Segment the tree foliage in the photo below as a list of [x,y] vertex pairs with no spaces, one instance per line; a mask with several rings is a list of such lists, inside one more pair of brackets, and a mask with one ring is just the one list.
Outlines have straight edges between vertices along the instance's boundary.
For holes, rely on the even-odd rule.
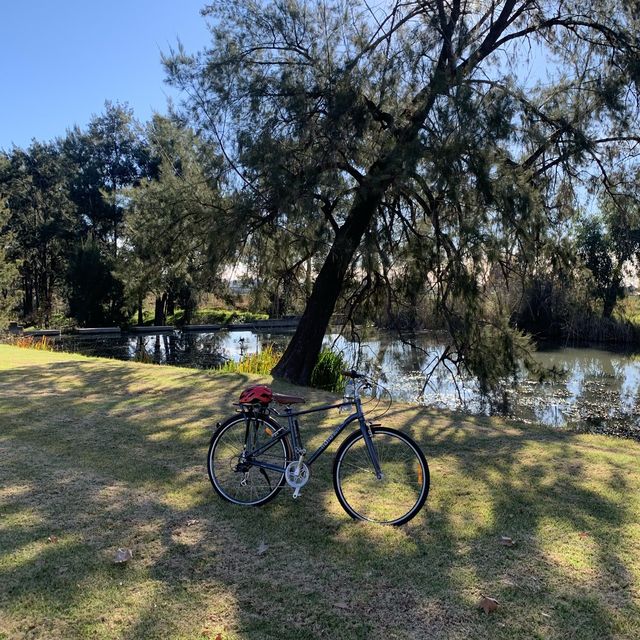
[[602,302],[602,314],[604,318],[611,318],[617,300],[624,296],[624,284],[625,276],[633,261],[637,259],[640,248],[640,202],[624,194],[613,199],[609,198],[603,199],[601,211],[597,214],[588,215],[584,217],[578,230],[577,241],[578,255],[591,274],[594,286],[593,295]]
[[8,226],[9,213],[2,199],[0,199],[0,322],[5,322],[16,317],[16,313],[20,307],[19,286],[20,273],[19,268],[20,262],[9,259],[14,233]]
[[142,178],[153,174],[154,167],[150,160],[147,147],[131,109],[126,106],[106,101],[104,113],[93,117],[85,131],[75,127],[69,131],[62,144],[65,155],[72,164],[69,187],[70,197],[74,203],[88,233],[105,245],[109,244],[112,255],[117,254],[120,229],[126,208],[125,190],[139,183]]
[[213,291],[216,287],[216,268],[223,258],[220,249],[225,247],[219,240],[227,234],[219,225],[216,213],[223,208],[218,190],[219,159],[205,148],[191,130],[170,119],[156,116],[149,125],[146,132],[149,156],[156,167],[156,179],[148,179],[128,192],[129,208],[125,224],[125,251],[121,261],[121,274],[132,297],[140,303],[147,293],[154,293],[156,300],[155,324],[164,325],[166,312],[172,313],[176,302],[185,310],[184,321],[189,322],[196,305],[197,293],[202,290]]
[[34,315],[41,317],[46,324],[52,312],[54,290],[60,285],[64,272],[65,257],[77,227],[77,220],[73,214],[73,207],[68,195],[67,183],[69,174],[68,166],[57,144],[33,142],[27,150],[15,149],[5,160],[0,177],[0,195],[4,197],[9,213],[5,229],[11,234],[3,236],[7,242],[6,257],[18,265],[23,285],[22,314],[27,317]]
[[585,191],[606,186],[612,167],[635,161],[638,65],[637,14],[629,4],[615,1],[531,0],[430,0],[369,3],[364,0],[228,0],[211,4],[204,12],[211,20],[213,45],[195,56],[179,49],[165,60],[172,82],[186,91],[188,112],[211,142],[224,147],[229,180],[240,196],[235,221],[250,234],[282,229],[299,248],[292,256],[311,251],[322,262],[297,332],[274,372],[296,382],[307,383],[322,344],[322,337],[341,294],[348,310],[376,296],[392,305],[414,305],[418,296],[429,295],[454,338],[446,357],[475,368],[482,363],[488,380],[512,370],[517,358],[501,357],[518,350],[519,338],[503,320],[509,313],[504,290],[512,279],[529,275],[550,234]]
[[79,325],[100,325],[126,322],[128,307],[140,307],[146,295],[153,292],[162,301],[161,316],[166,313],[168,304],[179,303],[188,315],[194,309],[198,288],[212,289],[217,265],[213,248],[224,234],[213,215],[220,206],[217,188],[219,160],[184,123],[158,116],[144,129],[135,121],[129,107],[106,102],[104,114],[93,117],[86,129],[73,128],[62,138],[49,143],[35,142],[27,149],[14,148],[0,155],[0,195],[7,207],[0,220],[0,287],[3,308],[28,322],[48,324],[54,310],[69,316]]

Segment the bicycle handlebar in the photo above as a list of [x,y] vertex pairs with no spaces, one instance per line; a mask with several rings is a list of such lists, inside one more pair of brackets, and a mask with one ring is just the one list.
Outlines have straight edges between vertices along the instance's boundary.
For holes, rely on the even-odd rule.
[[353,370],[347,371],[343,371],[341,372],[344,377],[348,377],[354,379],[359,379],[364,378],[367,376],[365,374],[359,373],[352,369]]

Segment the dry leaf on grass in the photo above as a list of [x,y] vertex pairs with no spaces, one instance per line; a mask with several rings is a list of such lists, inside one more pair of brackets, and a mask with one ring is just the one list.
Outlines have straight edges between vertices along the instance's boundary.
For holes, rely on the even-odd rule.
[[48,543],[57,543],[58,541],[58,537],[55,535],[50,535],[47,540]]
[[506,536],[501,536],[500,539],[500,544],[507,547],[512,547],[516,546],[516,542],[510,537]]
[[258,548],[257,553],[257,555],[264,555],[267,551],[269,549],[269,545],[265,542],[261,541]]
[[345,610],[349,610],[350,608],[348,604],[344,602],[337,602],[339,603],[334,603],[334,607]]
[[498,601],[490,597],[484,596],[486,595],[481,594],[481,597],[478,603],[478,608],[482,608],[487,615],[495,611],[498,607]]
[[191,519],[186,521],[186,526],[189,527],[193,526],[199,523],[199,520],[197,519]]
[[127,548],[118,548],[114,559],[114,563],[123,564],[127,562],[132,559],[132,550]]

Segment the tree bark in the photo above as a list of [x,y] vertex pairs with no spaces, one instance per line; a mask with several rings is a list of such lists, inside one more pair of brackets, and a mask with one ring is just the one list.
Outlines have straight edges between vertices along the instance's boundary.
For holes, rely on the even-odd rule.
[[155,304],[154,323],[155,326],[163,326],[165,323],[165,312],[166,296],[166,292],[161,296],[156,296]]
[[381,162],[374,166],[366,183],[362,184],[346,221],[336,234],[334,242],[314,284],[311,294],[297,329],[284,354],[272,371],[272,375],[300,385],[307,385],[321,349],[325,332],[343,286],[343,281],[357,248],[379,205],[392,179],[383,169],[387,162]]
[[22,315],[24,319],[33,313],[33,285],[31,279],[26,276],[25,275],[23,279],[24,285],[23,311]]
[[174,294],[171,290],[167,295],[166,310],[166,314],[167,316],[176,314],[175,313],[175,298]]

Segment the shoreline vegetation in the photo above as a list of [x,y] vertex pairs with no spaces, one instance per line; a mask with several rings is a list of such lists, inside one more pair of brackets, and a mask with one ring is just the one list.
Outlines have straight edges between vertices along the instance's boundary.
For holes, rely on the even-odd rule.
[[[524,306],[512,319],[512,326],[529,333],[536,344],[553,343],[571,345],[640,345],[640,294],[631,294],[621,299],[617,304],[611,317],[604,317],[593,310],[567,307],[558,310],[554,305],[533,307]],[[205,307],[191,312],[189,325],[230,325],[279,319],[266,313],[249,311],[245,309],[214,307]],[[408,325],[405,318],[385,318],[361,319],[364,323],[385,331],[444,331],[445,327],[437,319],[436,311],[425,315],[433,319]],[[57,315],[45,326],[27,324],[23,328],[40,330],[51,328],[59,329],[64,333],[77,328],[72,318]],[[131,321],[117,326],[123,330],[139,327],[151,327],[154,323],[154,313],[151,309],[143,311],[141,324]],[[165,325],[181,329],[185,324],[185,311],[179,308],[165,317]]]
[[[246,510],[221,502],[209,487],[204,465],[208,441],[214,423],[233,412],[233,405],[244,386],[271,378],[148,365],[0,345],[0,639],[15,638],[28,631],[33,638],[220,638],[224,640],[318,638],[353,639],[370,637],[523,640],[530,638],[633,639],[640,636],[640,443],[607,437],[563,432],[535,426],[520,427],[502,419],[473,417],[395,403],[383,423],[409,432],[425,451],[431,468],[432,489],[424,511],[409,525],[395,530],[351,521],[337,504],[330,484],[331,454],[321,457],[301,498],[294,502],[286,488],[276,501],[262,508]],[[309,448],[325,440],[337,415],[306,418],[302,427]],[[274,382],[278,390],[305,394],[311,406],[327,399],[327,393]],[[498,609],[489,615],[477,607],[482,594],[498,601]],[[115,562],[119,548],[131,550],[133,557],[121,565]]]
[[[239,309],[217,308],[203,308],[192,313],[189,325],[211,324],[230,325],[267,320],[271,317],[265,313],[257,313]],[[23,329],[43,330],[52,328],[61,330],[62,332],[71,331],[77,328],[85,328],[81,326],[77,326],[73,318],[57,315],[45,326],[27,323],[22,325]],[[132,320],[120,325],[114,325],[108,328],[119,328],[125,330],[132,327],[148,327],[154,325],[154,314],[146,311],[143,315],[143,322],[138,324]],[[165,317],[165,325],[180,328],[185,325],[184,310],[179,309],[174,313]]]
[[568,305],[560,310],[551,305],[541,306],[534,310],[526,309],[513,318],[513,323],[519,328],[532,335],[536,341],[561,341],[569,344],[582,343],[593,343],[607,345],[640,345],[640,295],[629,295],[619,301],[610,317],[605,317],[591,310]]

